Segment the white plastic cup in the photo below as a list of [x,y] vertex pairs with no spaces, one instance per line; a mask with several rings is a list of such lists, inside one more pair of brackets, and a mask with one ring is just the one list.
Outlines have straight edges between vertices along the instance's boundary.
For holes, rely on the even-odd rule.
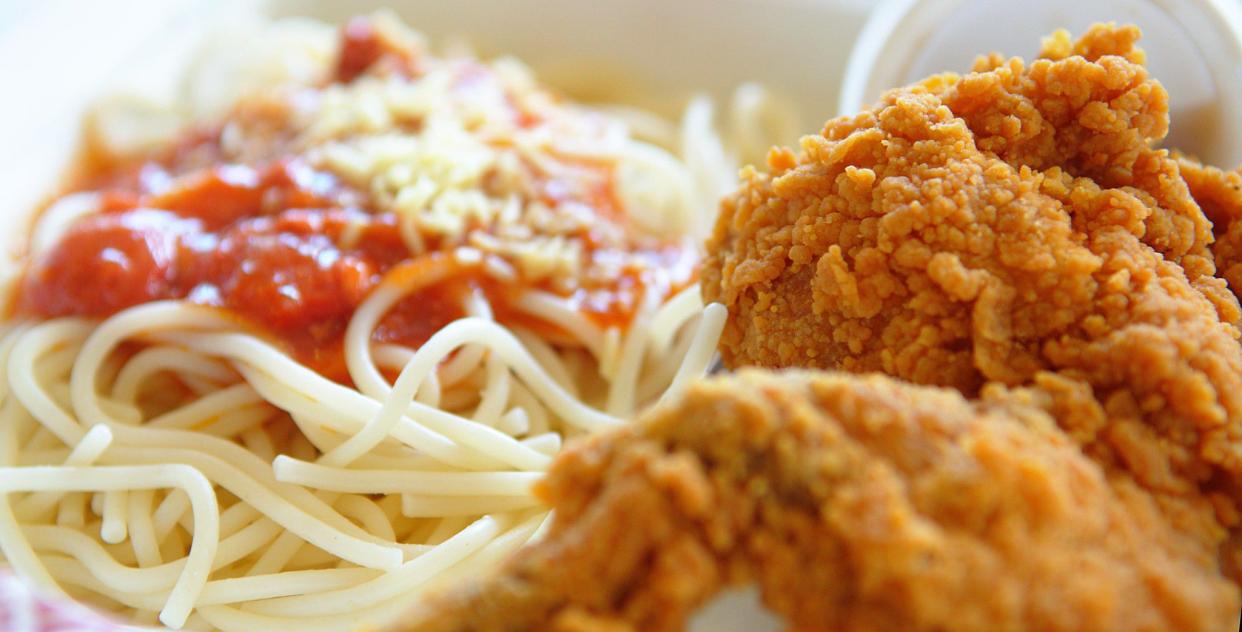
[[1171,131],[1164,144],[1193,154],[1212,164],[1229,167],[1242,164],[1242,3],[1237,0],[1042,0],[1038,2],[1017,2],[1013,0],[889,0],[876,8],[860,34],[848,62],[839,103],[839,113],[848,114],[877,99],[885,90],[912,82],[943,71],[966,72],[977,55],[993,52],[1030,59],[1038,50],[1041,38],[1058,28],[1067,28],[1075,37],[1096,22],[1136,23],[1143,30],[1149,70],[1170,91]]

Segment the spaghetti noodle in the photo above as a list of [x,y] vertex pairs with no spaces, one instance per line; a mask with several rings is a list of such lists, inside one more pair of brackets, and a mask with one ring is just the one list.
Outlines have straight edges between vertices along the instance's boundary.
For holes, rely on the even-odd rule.
[[[695,286],[699,235],[735,169],[714,129],[709,101],[692,104],[681,139],[640,139],[622,117],[568,102],[538,86],[517,62],[433,57],[416,34],[384,15],[351,21],[334,46],[321,27],[295,29],[326,62],[315,76],[247,91],[215,125],[194,127],[152,156],[111,156],[40,217],[0,346],[0,542],[4,560],[35,587],[103,606],[134,621],[180,628],[337,630],[387,619],[417,591],[444,578],[484,569],[538,534],[547,517],[529,488],[567,438],[620,422],[708,369],[724,319],[723,307],[702,305]],[[761,111],[752,87],[742,96],[747,110]],[[757,128],[738,126],[752,145]]]

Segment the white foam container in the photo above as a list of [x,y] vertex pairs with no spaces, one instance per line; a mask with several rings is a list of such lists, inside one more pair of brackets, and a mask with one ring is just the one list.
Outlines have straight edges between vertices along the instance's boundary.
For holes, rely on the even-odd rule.
[[[607,78],[620,77],[671,103],[700,91],[723,95],[740,83],[756,79],[793,100],[805,116],[800,127],[811,133],[837,112],[847,60],[874,0],[108,0],[55,0],[15,2],[0,0],[0,75],[6,78],[0,105],[0,247],[23,240],[30,212],[53,188],[74,152],[83,115],[94,99],[120,89],[155,94],[171,89],[195,50],[216,29],[259,18],[303,16],[335,21],[384,6],[393,8],[413,26],[435,40],[457,36],[473,43],[485,55],[512,53],[527,62],[539,74],[554,77],[585,71]],[[734,594],[711,604],[693,626],[697,632],[765,631],[783,628],[761,609],[752,593]],[[904,44],[911,56],[888,74],[874,77],[876,57],[856,61],[845,109],[850,110],[882,89],[915,77],[926,69],[917,66],[913,48],[939,32],[917,17],[920,36]],[[973,53],[999,48],[1013,54],[1031,54],[1037,41],[998,25],[995,29],[956,31],[952,37],[978,37],[964,49]],[[864,48],[881,50],[915,3],[911,0],[890,1],[869,28]],[[1082,16],[1067,15],[1068,26],[1081,29]],[[1095,0],[1076,0],[1079,7],[1090,7]],[[949,4],[940,1],[939,15],[943,18]]]
[[1171,130],[1163,145],[1192,153],[1213,164],[1231,168],[1242,162],[1242,3],[1238,0],[1041,0],[1029,3],[1010,0],[889,0],[876,7],[859,37],[849,62],[840,96],[840,112],[852,112],[877,98],[884,91],[943,71],[966,72],[978,54],[993,51],[1029,59],[1039,51],[1040,38],[1059,28],[1069,29],[1072,35],[1082,34],[1092,23],[1112,21],[1139,25],[1145,35],[1139,45],[1148,53],[1148,68],[1170,93]]

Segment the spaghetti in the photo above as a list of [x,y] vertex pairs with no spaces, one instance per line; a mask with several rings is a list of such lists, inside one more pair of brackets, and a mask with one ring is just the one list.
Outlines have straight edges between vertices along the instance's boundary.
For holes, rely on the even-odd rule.
[[[323,27],[296,26],[320,72],[248,91],[213,126],[197,126],[145,158],[112,155],[40,216],[0,345],[0,545],[4,560],[35,587],[114,610],[130,620],[179,628],[339,630],[390,618],[418,589],[487,567],[538,535],[547,518],[529,488],[566,439],[620,422],[708,370],[724,319],[723,307],[701,305],[696,286],[698,240],[735,168],[713,128],[710,102],[692,104],[682,138],[640,138],[625,116],[577,105],[541,89],[517,62],[433,57],[416,34],[380,14],[350,22],[334,45]],[[752,86],[742,97],[748,112],[761,110]],[[757,127],[737,124],[752,145]]]

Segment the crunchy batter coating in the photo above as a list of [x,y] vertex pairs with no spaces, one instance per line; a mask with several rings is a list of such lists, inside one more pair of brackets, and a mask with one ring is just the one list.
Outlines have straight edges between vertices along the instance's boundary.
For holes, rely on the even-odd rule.
[[560,456],[538,491],[558,512],[551,531],[488,578],[429,596],[401,630],[676,630],[713,594],[725,586],[756,581],[769,606],[798,628],[824,630],[1232,630],[1237,623],[1238,589],[1221,574],[1242,577],[1242,353],[1238,299],[1226,285],[1242,251],[1238,175],[1210,170],[1151,147],[1167,130],[1167,94],[1143,70],[1137,28],[1096,26],[1077,43],[1058,33],[1031,66],[993,55],[968,76],[942,75],[888,94],[872,111],[828,122],[821,135],[803,138],[800,151],[773,150],[767,174],[748,169],[742,190],[723,202],[703,277],[704,296],[731,310],[721,349],[727,364],[881,371],[894,377],[958,390],[904,385],[887,377],[751,370],[704,382],[628,427],[580,442]]
[[955,387],[966,394],[1025,401],[1048,410],[1071,437],[1110,472],[1129,472],[1142,487],[1158,493],[1175,525],[1218,544],[1237,522],[1242,472],[1242,349],[1238,342],[1238,301],[1213,274],[1211,225],[1192,199],[1174,158],[1150,145],[1167,131],[1167,94],[1144,70],[1134,27],[1097,26],[1075,44],[1062,33],[1045,43],[1044,58],[1025,66],[1019,60],[984,59],[970,76],[942,75],[888,94],[872,111],[828,122],[821,135],[803,138],[800,153],[778,149],[769,156],[770,174],[748,171],[742,190],[725,202],[709,246],[703,289],[706,300],[723,302],[731,311],[721,348],[727,366],[812,367],[881,372],[915,382]]
[[1219,276],[1227,281],[1230,288],[1236,296],[1242,293],[1242,220],[1242,187],[1242,168],[1228,171],[1205,165],[1185,156],[1179,156],[1179,167],[1192,195],[1213,225],[1216,242],[1211,246]]
[[1231,630],[1239,607],[1238,590],[1215,571],[1212,553],[1168,528],[1148,495],[1125,482],[1113,483],[1040,411],[967,401],[952,391],[904,385],[883,377],[749,371],[696,384],[679,402],[658,408],[628,427],[578,443],[559,457],[538,491],[556,510],[555,524],[544,539],[520,551],[496,575],[426,599],[398,629],[414,631],[518,630],[607,631],[681,629],[688,615],[725,585],[755,580],[768,606],[799,627],[847,632],[867,630]]

